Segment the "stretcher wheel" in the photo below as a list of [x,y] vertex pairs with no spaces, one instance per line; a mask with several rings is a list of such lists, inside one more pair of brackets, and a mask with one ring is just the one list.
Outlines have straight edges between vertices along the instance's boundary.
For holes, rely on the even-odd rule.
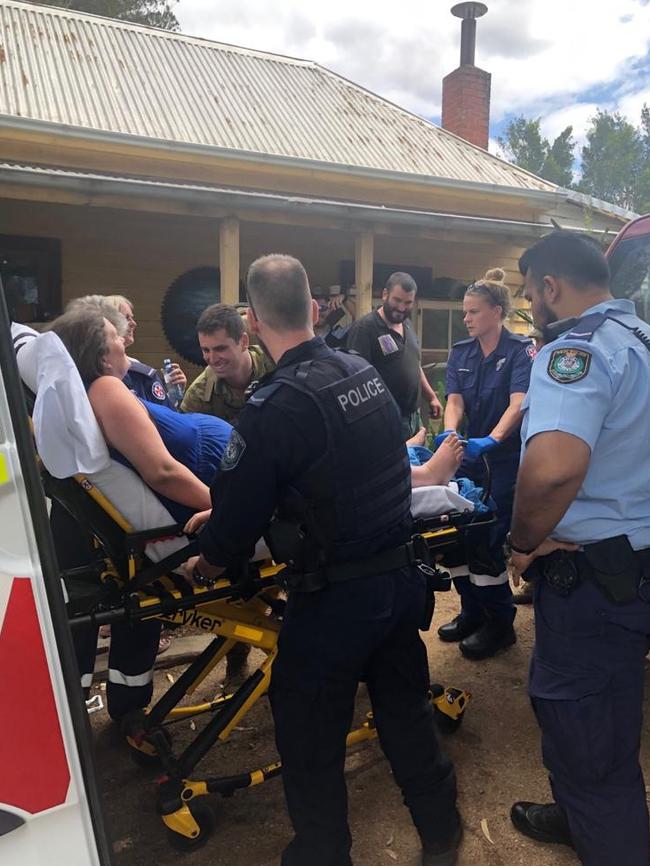
[[199,828],[198,837],[190,838],[167,828],[167,836],[169,843],[174,849],[184,852],[193,851],[205,845],[215,830],[217,821],[214,807],[206,797],[197,797],[188,802],[187,806]]
[[[157,768],[161,766],[161,758],[155,748],[146,738],[140,748],[128,739],[127,744],[129,750],[129,754],[133,762],[144,769]],[[159,731],[164,738],[168,746],[171,747],[172,741],[171,735],[166,728],[160,728]]]
[[434,715],[437,728],[443,734],[451,734],[457,731],[462,723],[465,714],[460,714],[457,718],[453,718],[440,710],[436,707],[434,707]]

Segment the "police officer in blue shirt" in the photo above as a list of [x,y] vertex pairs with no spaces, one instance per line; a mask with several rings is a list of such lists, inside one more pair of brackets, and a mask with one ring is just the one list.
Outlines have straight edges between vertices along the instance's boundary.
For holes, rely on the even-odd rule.
[[536,324],[545,327],[547,342],[535,361],[522,424],[523,455],[509,540],[513,571],[534,580],[536,641],[528,686],[542,734],[543,756],[555,803],[516,802],[510,815],[520,832],[540,841],[565,843],[575,848],[583,866],[648,866],[650,847],[645,785],[639,763],[645,658],[650,628],[650,328],[635,316],[633,302],[613,299],[608,290],[608,265],[598,245],[587,236],[561,230],[545,237],[522,255],[520,266]]
[[513,603],[502,547],[509,527],[520,451],[519,430],[521,419],[520,407],[528,387],[534,347],[530,339],[510,332],[502,323],[511,310],[511,299],[502,268],[488,270],[483,279],[468,286],[463,303],[464,321],[471,337],[453,345],[447,365],[446,384],[447,401],[444,418],[445,432],[438,437],[438,442],[452,431],[458,431],[466,417],[465,434],[468,441],[464,460],[457,474],[468,477],[481,486],[485,483],[483,455],[487,453],[491,470],[491,492],[497,507],[497,524],[491,533],[488,559],[482,563],[480,572],[454,578],[461,599],[461,612],[454,620],[440,627],[438,633],[443,641],[459,641],[461,653],[472,659],[486,658],[514,643],[516,639],[513,623],[516,610]]
[[224,569],[249,556],[259,535],[265,533],[276,561],[291,564],[286,576],[289,595],[273,671],[270,695],[287,804],[296,835],[283,853],[282,866],[347,866],[351,863],[344,765],[347,733],[350,729],[359,679],[366,681],[381,741],[422,841],[424,866],[454,866],[462,831],[456,805],[454,769],[438,745],[429,699],[427,653],[417,630],[426,626],[426,582],[412,558],[410,503],[410,473],[397,405],[376,370],[361,356],[332,351],[312,330],[319,311],[310,297],[307,276],[301,264],[292,257],[273,255],[255,261],[248,271],[249,323],[277,365],[243,408],[214,483],[212,515],[200,536],[202,557],[188,564],[188,576],[206,586]]

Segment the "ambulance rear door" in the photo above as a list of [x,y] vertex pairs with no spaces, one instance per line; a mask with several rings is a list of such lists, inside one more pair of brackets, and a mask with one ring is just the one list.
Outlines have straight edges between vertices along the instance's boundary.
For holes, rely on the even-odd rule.
[[80,687],[46,509],[13,350],[5,298],[0,285],[0,862],[4,866],[108,866],[112,861],[102,819],[93,760],[88,719]]

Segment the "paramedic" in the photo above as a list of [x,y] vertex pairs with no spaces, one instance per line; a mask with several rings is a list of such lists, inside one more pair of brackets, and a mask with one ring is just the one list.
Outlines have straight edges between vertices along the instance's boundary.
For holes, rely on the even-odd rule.
[[438,633],[443,641],[459,641],[462,654],[471,659],[486,658],[514,643],[516,639],[513,623],[516,609],[513,603],[502,547],[509,527],[519,458],[520,407],[528,386],[534,348],[531,340],[509,331],[502,323],[511,310],[510,296],[501,268],[487,271],[485,277],[467,288],[463,302],[464,320],[470,336],[454,345],[449,356],[446,375],[447,400],[444,417],[445,432],[438,439],[452,431],[458,431],[466,417],[465,435],[468,440],[465,458],[458,474],[469,478],[480,486],[485,486],[483,455],[487,453],[491,472],[491,493],[497,507],[497,523],[490,540],[490,562],[483,573],[457,577],[454,582],[461,598],[461,612],[455,619],[439,628]]

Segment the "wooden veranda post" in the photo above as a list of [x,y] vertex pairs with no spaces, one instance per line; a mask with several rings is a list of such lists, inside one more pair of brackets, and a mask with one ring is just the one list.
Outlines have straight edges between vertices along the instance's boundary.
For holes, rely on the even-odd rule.
[[239,301],[240,263],[239,219],[229,217],[222,220],[220,224],[219,241],[219,254],[221,302],[235,306]]
[[355,281],[357,289],[357,309],[356,314],[357,318],[370,312],[372,308],[372,288],[374,253],[374,234],[370,231],[363,231],[358,234],[355,240]]

